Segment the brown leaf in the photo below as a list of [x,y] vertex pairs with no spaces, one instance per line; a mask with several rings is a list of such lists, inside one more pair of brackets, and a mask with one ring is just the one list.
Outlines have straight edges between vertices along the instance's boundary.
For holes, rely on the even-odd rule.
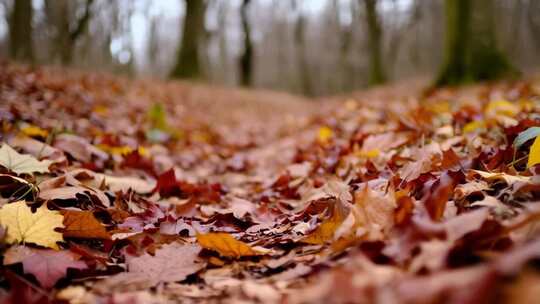
[[94,214],[90,211],[85,211],[65,210],[61,212],[64,216],[63,225],[64,223],[65,228],[63,233],[65,237],[85,238],[110,239],[110,235],[102,224],[95,218]]

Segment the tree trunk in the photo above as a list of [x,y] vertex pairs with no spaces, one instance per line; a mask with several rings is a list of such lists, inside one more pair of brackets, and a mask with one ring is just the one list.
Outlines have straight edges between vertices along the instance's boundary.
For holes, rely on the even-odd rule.
[[33,62],[34,58],[32,43],[32,18],[33,12],[31,0],[16,0],[14,2],[12,11],[9,19],[9,27],[10,47],[9,49],[10,55],[13,59],[28,62]]
[[242,55],[240,60],[241,80],[241,84],[244,86],[250,86],[252,83],[252,72],[253,52],[253,48],[251,38],[250,27],[248,17],[248,10],[251,0],[243,0],[241,7],[241,21],[244,34],[244,51]]
[[204,33],[204,20],[206,5],[203,0],[185,0],[186,4],[186,12],[184,20],[181,45],[177,54],[177,60],[170,76],[173,78],[200,78],[202,75],[199,52],[199,41]]
[[296,21],[295,30],[296,50],[297,54],[297,58],[299,66],[300,79],[302,91],[305,95],[309,96],[313,96],[313,89],[312,87],[309,66],[306,56],[306,19],[302,12],[299,12],[298,20]]
[[478,0],[474,1],[466,0],[445,0],[446,28],[444,63],[435,84],[436,86],[453,85],[485,80],[492,80],[511,75],[517,73],[502,52],[498,50],[495,36],[494,5],[493,0]]
[[[91,18],[91,7],[94,0],[86,0],[85,3],[83,14],[79,19],[72,23],[72,10],[70,9],[70,5],[77,4],[77,2],[66,0],[45,0],[45,6],[48,23],[54,28],[55,36],[55,55],[59,59],[61,64],[66,65],[70,65],[73,60],[73,56],[75,45],[81,36],[85,31]],[[75,26],[71,26],[71,24],[75,24]]]
[[377,12],[377,0],[364,0],[366,12],[366,19],[368,31],[369,51],[369,56],[370,60],[369,67],[369,84],[374,85],[383,83],[386,81],[386,77],[382,63],[382,29]]

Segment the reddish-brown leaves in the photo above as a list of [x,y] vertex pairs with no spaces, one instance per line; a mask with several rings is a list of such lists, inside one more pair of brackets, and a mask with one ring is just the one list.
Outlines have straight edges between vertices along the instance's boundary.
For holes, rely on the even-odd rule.
[[65,227],[63,233],[65,237],[84,238],[110,239],[110,235],[105,228],[95,217],[91,211],[85,211],[65,210],[61,212],[64,216],[64,221],[63,223]]

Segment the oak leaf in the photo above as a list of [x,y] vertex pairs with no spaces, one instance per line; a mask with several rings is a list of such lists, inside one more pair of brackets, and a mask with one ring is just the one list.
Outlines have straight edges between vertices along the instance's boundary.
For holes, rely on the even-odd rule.
[[233,257],[252,256],[261,254],[252,248],[247,244],[241,241],[236,240],[234,237],[227,233],[207,233],[205,234],[198,234],[196,235],[198,243],[204,248],[218,252],[222,256],[229,257]]
[[34,157],[30,155],[25,154],[21,154],[12,148],[4,142],[0,148],[0,164],[11,171],[15,172],[17,174],[47,173],[49,171],[48,167],[53,162],[49,160],[45,160],[39,161]]
[[62,233],[55,231],[56,228],[63,228],[63,216],[57,211],[50,211],[45,204],[37,209],[35,213],[32,213],[31,208],[27,206],[24,201],[20,201],[8,204],[0,208],[0,225],[5,227],[7,230],[6,243],[17,243],[26,242],[52,248],[58,250],[59,248],[56,243],[63,240]]
[[84,238],[110,239],[110,235],[102,224],[95,218],[94,214],[90,211],[65,210],[61,212],[64,216],[64,220],[63,223],[65,228],[63,233],[65,237]]
[[78,256],[69,251],[57,251],[45,249],[35,249],[24,246],[16,246],[10,248],[6,253],[4,259],[4,265],[14,264],[21,262],[23,265],[25,272],[34,275],[43,287],[50,288],[60,279],[66,276],[68,268],[79,269],[84,269],[88,266],[83,262],[78,260]]

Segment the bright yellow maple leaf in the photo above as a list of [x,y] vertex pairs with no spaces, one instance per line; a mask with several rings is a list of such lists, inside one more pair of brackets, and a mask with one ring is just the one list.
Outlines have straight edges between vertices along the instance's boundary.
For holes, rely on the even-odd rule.
[[0,208],[0,225],[7,229],[6,242],[11,244],[14,243],[31,243],[59,250],[57,242],[63,241],[62,233],[55,231],[56,228],[63,228],[63,216],[57,211],[51,211],[44,205],[37,209],[35,213],[32,213],[31,208],[26,205],[25,201],[18,201],[13,203],[7,204]]
[[530,148],[527,165],[528,168],[540,163],[540,136],[537,136],[534,141]]
[[252,256],[261,254],[252,248],[247,244],[241,241],[236,240],[234,237],[227,233],[207,233],[205,234],[198,234],[196,235],[198,243],[204,248],[218,252],[222,256],[229,257],[233,257]]

